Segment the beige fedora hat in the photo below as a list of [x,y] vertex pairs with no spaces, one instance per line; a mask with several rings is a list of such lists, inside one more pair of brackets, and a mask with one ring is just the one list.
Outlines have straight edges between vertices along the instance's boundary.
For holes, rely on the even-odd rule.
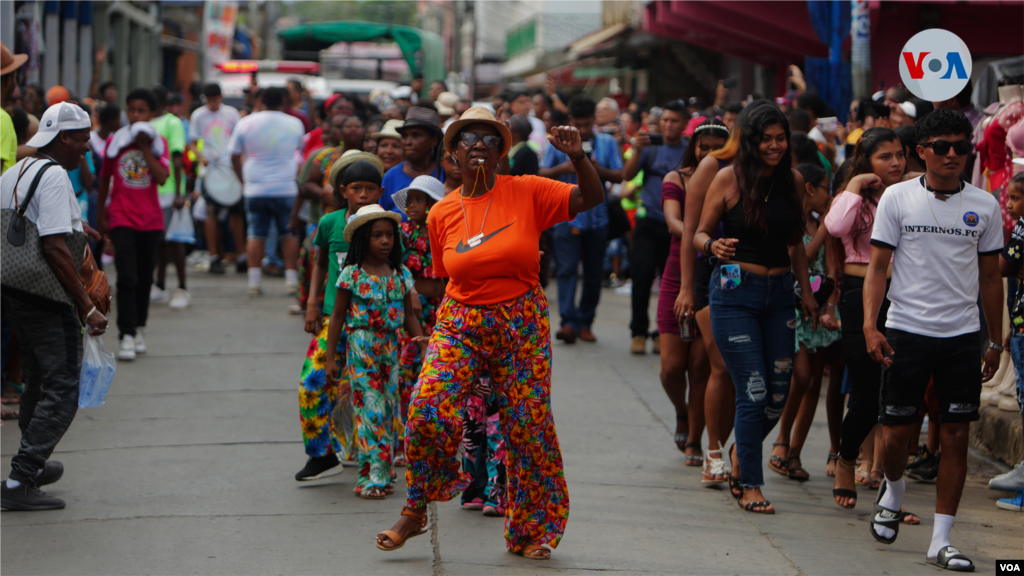
[[391,119],[386,122],[380,131],[372,134],[371,136],[373,139],[378,140],[385,138],[392,138],[400,140],[402,139],[402,135],[397,130],[404,125],[404,121]]
[[401,225],[402,216],[395,212],[383,209],[379,204],[371,204],[361,208],[354,214],[347,221],[343,235],[346,242],[351,242],[354,234],[363,224],[374,220],[388,218]]
[[476,106],[469,109],[459,117],[461,118],[450,125],[445,132],[444,141],[446,150],[450,153],[455,153],[453,142],[456,135],[465,127],[472,124],[485,124],[493,126],[496,129],[503,140],[503,148],[500,157],[504,157],[508,152],[511,147],[511,133],[506,125],[496,120],[494,115],[489,109],[480,106]]

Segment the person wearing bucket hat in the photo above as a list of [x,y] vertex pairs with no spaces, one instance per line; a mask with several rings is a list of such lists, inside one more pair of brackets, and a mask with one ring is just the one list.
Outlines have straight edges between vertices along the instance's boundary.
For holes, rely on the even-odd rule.
[[402,135],[397,131],[404,125],[404,121],[391,119],[386,122],[380,131],[372,134],[372,137],[377,143],[376,155],[380,158],[384,165],[385,173],[403,161]]
[[551,145],[569,155],[580,182],[576,186],[538,177],[497,175],[498,164],[511,145],[509,130],[484,107],[469,108],[445,135],[445,146],[463,170],[464,185],[435,204],[427,221],[435,276],[449,278],[408,415],[406,442],[408,496],[401,518],[393,527],[378,534],[375,545],[384,552],[399,549],[409,537],[422,534],[427,523],[426,505],[431,501],[449,501],[468,486],[468,474],[461,473],[457,455],[462,433],[461,406],[485,368],[492,374],[491,388],[502,406],[509,492],[506,512],[506,548],[531,559],[546,559],[562,537],[568,515],[568,494],[550,404],[550,332],[547,301],[538,283],[539,259],[538,245],[541,231],[603,202],[604,194],[600,178],[583,150],[579,132],[573,127],[556,127],[548,138]]
[[443,152],[442,140],[443,134],[439,117],[435,109],[415,106],[409,109],[403,125],[396,130],[402,135],[403,161],[386,172],[383,182],[384,189],[381,204],[385,209],[394,210],[394,205],[391,196],[394,192],[408,187],[416,176],[428,175],[445,182],[445,175],[439,163]]
[[[413,280],[410,272],[402,263],[402,249],[399,237],[400,215],[373,204],[361,208],[347,220],[344,237],[351,245],[336,283],[335,305],[330,318],[327,345],[328,350],[334,350],[344,329],[348,341],[344,371],[352,390],[360,470],[355,489],[356,494],[366,499],[381,499],[394,492],[391,475],[395,436],[394,422],[399,372],[399,330],[404,327],[423,351],[427,346],[420,324],[413,311]],[[324,363],[327,385],[339,385],[338,363],[335,357],[329,355]],[[351,179],[354,171],[373,170],[368,164],[356,163],[346,171],[346,182]]]
[[313,257],[308,296],[305,302],[305,331],[313,336],[300,374],[299,403],[307,463],[295,476],[298,481],[313,480],[338,473],[339,458],[350,460],[355,458],[354,436],[350,418],[342,417],[339,429],[334,418],[323,419],[322,414],[333,414],[340,402],[343,415],[351,414],[349,396],[327,382],[325,376],[327,350],[333,350],[338,363],[346,355],[346,341],[343,332],[333,349],[327,347],[329,329],[337,292],[329,288],[337,283],[342,262],[351,248],[346,233],[348,215],[377,202],[380,194],[381,167],[379,162],[349,159],[372,155],[356,152],[347,154],[335,164],[343,164],[344,168],[332,176],[341,178],[334,190],[336,210],[323,215],[312,235],[312,245],[308,251]]
[[[13,55],[7,47],[0,42],[0,75],[2,75],[2,90],[0,90],[0,102],[4,105],[8,104],[17,86],[14,72],[26,63],[28,55],[22,54]],[[4,172],[16,163],[17,149],[17,141],[13,123],[11,117],[6,110],[0,109],[0,173]]]

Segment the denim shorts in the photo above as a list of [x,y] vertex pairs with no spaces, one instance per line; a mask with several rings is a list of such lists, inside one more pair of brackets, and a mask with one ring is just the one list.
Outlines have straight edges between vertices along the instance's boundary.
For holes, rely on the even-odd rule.
[[261,240],[265,240],[268,236],[272,220],[274,222],[277,233],[280,238],[286,238],[292,236],[289,226],[290,218],[295,199],[294,195],[285,197],[264,197],[244,198],[248,224],[247,234],[249,238]]
[[1024,334],[1013,333],[1010,343],[1010,347],[1011,357],[1017,374],[1016,381],[1017,401],[1021,414],[1024,414]]

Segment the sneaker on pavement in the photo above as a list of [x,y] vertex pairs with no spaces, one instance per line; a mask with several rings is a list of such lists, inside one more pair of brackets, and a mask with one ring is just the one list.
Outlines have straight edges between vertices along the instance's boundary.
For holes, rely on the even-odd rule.
[[16,488],[8,488],[6,481],[0,481],[0,507],[10,510],[32,511],[62,509],[66,506],[62,499],[51,496],[42,491],[31,481],[24,481]]
[[631,353],[635,354],[640,355],[646,354],[646,337],[642,336],[634,336],[632,339],[630,349]]
[[134,349],[136,354],[145,354],[147,351],[146,343],[143,337],[143,331],[141,327],[136,329],[137,331],[134,337]]
[[309,457],[303,469],[298,472],[295,476],[297,481],[307,481],[314,480],[334,475],[342,472],[343,467],[337,456],[332,454],[320,457]]
[[905,469],[907,470],[919,467],[926,463],[932,458],[932,454],[928,450],[926,444],[921,444],[917,454],[910,457]]
[[132,361],[136,359],[135,341],[131,335],[124,335],[120,341],[118,353],[118,360],[123,361]]
[[150,295],[150,301],[160,303],[168,303],[170,296],[167,291],[160,289],[157,285],[152,285]]
[[62,463],[58,461],[47,461],[44,465],[42,472],[34,478],[37,486],[42,486],[54,483],[61,479],[64,472],[64,468]]
[[1024,488],[1017,490],[1015,496],[1010,498],[999,499],[996,504],[998,508],[1008,510],[1019,512],[1024,512]]
[[906,475],[916,481],[928,483],[935,483],[937,478],[942,453],[937,451],[932,457],[930,461],[919,467],[908,470]]
[[1003,474],[997,476],[991,479],[988,485],[990,489],[1008,491],[1016,491],[1024,488],[1024,460],[1011,470]]
[[249,296],[260,296],[262,293],[261,285],[257,284],[249,284],[248,287],[247,292]]
[[225,274],[226,269],[222,260],[218,259],[219,260],[210,261],[209,264],[208,272],[212,274]]
[[190,293],[186,290],[178,287],[174,292],[169,304],[170,309],[182,310],[189,306],[191,298]]
[[285,281],[285,289],[286,295],[290,297],[296,295],[298,291],[299,286],[299,282],[289,282]]

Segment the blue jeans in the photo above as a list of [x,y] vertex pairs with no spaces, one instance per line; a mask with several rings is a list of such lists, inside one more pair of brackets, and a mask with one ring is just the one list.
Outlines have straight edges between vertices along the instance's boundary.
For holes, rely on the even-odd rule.
[[1011,338],[1010,347],[1011,357],[1017,374],[1016,383],[1017,401],[1021,414],[1024,414],[1024,334],[1014,333]]
[[[577,331],[591,328],[600,298],[601,292],[602,267],[607,241],[607,226],[591,229],[577,229],[579,234],[573,234],[571,223],[565,222],[554,226],[554,248],[557,270],[558,302],[562,326],[570,326]],[[582,260],[583,277],[581,294],[578,307],[575,303],[576,288],[579,264]]]
[[764,485],[762,466],[762,444],[781,416],[789,392],[795,345],[794,280],[792,272],[771,276],[760,276],[741,270],[739,286],[728,290],[721,287],[720,266],[713,272],[710,287],[711,314],[713,334],[736,388],[735,413],[735,434],[742,484],[750,489]]
[[287,196],[285,197],[257,197],[244,199],[248,223],[247,235],[251,239],[266,240],[269,234],[272,220],[276,226],[278,238],[285,238],[292,235],[288,227],[295,196]]

